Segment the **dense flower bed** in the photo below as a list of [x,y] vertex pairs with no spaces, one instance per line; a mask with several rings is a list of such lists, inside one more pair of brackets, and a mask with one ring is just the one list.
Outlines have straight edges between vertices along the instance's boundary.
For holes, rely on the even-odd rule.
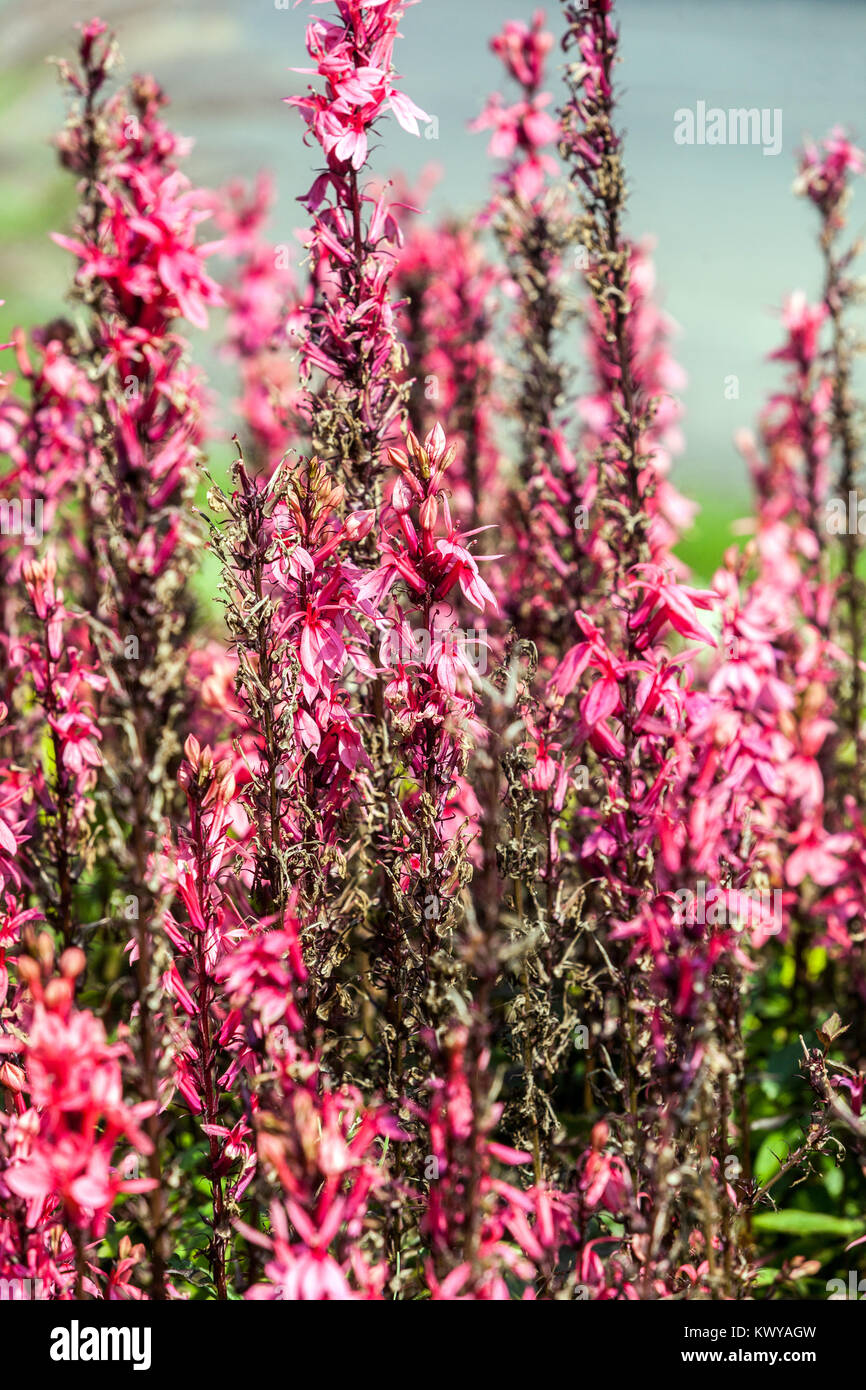
[[[160,88],[149,76],[115,87],[115,40],[97,19],[83,27],[76,62],[60,65],[70,113],[56,146],[80,193],[74,227],[54,239],[72,257],[69,316],[14,336],[0,389],[0,652],[0,1284],[57,1299],[630,1299],[792,1297],[848,1269],[863,1228],[866,813],[861,535],[857,524],[862,443],[853,391],[854,241],[845,211],[865,158],[840,129],[802,152],[795,188],[816,220],[825,287],[818,303],[794,292],[782,311],[778,390],[742,447],[754,480],[754,518],[704,587],[676,554],[696,511],[670,480],[683,441],[672,324],[657,303],[649,244],[629,235],[613,0],[561,4],[564,88],[545,18],[507,23],[493,41],[509,92],[492,96],[475,124],[490,135],[494,190],[473,224],[430,224],[423,197],[375,169],[375,131],[390,116],[414,136],[430,118],[401,88],[394,51],[409,0],[317,0],[306,32],[308,91],[289,102],[321,169],[301,200],[308,229],[293,261],[268,240],[269,182],[211,192],[190,186]],[[239,378],[238,456],[226,479],[207,474],[208,398],[188,341],[214,317]],[[203,605],[191,584],[205,543],[221,567],[220,593]]]

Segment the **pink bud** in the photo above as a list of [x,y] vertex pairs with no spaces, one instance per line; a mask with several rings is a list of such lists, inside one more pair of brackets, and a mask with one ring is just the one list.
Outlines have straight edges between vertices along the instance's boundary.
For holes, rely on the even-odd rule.
[[421,505],[419,513],[420,521],[423,530],[431,532],[435,527],[438,516],[438,499],[434,496],[428,496]]
[[71,986],[69,980],[53,979],[47,985],[44,992],[44,1003],[47,1009],[52,1012],[65,1013],[71,999]]
[[23,1069],[18,1065],[8,1062],[2,1062],[0,1066],[0,1085],[14,1092],[20,1092],[24,1089],[25,1077]]
[[67,979],[74,979],[84,971],[86,964],[86,956],[80,948],[70,947],[62,953],[59,963],[60,972]]
[[398,514],[405,514],[411,509],[413,501],[412,491],[402,477],[396,480],[391,495],[391,505]]
[[360,540],[370,532],[375,518],[375,513],[373,509],[352,512],[345,520],[345,528],[348,538],[353,541]]
[[220,793],[220,798],[224,805],[229,805],[235,795],[236,785],[236,781],[233,773],[228,773],[222,781]]
[[593,1127],[591,1133],[591,1144],[593,1149],[599,1152],[604,1149],[609,1140],[610,1134],[609,1126],[606,1121],[602,1121],[597,1122]]
[[59,659],[63,650],[63,621],[55,617],[47,623],[47,647],[50,658],[55,662]]

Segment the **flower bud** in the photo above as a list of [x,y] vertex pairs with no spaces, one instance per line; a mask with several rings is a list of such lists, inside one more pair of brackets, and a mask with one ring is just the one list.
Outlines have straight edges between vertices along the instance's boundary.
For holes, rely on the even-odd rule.
[[604,1149],[609,1140],[610,1134],[610,1128],[606,1121],[600,1120],[594,1125],[591,1132],[591,1144],[593,1149],[599,1152]]
[[386,455],[389,463],[402,471],[406,471],[408,467],[408,460],[404,452],[391,448],[387,448]]
[[20,1093],[24,1089],[25,1081],[25,1074],[22,1068],[16,1064],[9,1062],[1,1062],[0,1067],[0,1085],[14,1092]]
[[214,783],[216,790],[215,795],[217,803],[227,807],[233,798],[236,790],[236,783],[230,760],[222,760],[216,767]]
[[355,511],[347,517],[345,523],[346,534],[350,540],[355,541],[362,539],[370,532],[375,518],[375,513],[373,509]]
[[47,647],[49,656],[53,662],[59,660],[63,650],[64,642],[62,620],[54,618],[47,623]]
[[403,478],[398,478],[393,487],[391,497],[391,505],[398,514],[405,514],[411,509],[413,501],[412,491]]
[[38,960],[44,972],[48,973],[53,967],[55,955],[55,950],[53,940],[48,932],[43,931],[38,934],[36,945],[36,952]]
[[38,963],[30,955],[20,955],[17,961],[17,970],[20,981],[27,985],[31,985],[37,982],[41,977],[41,972]]
[[61,974],[67,979],[73,980],[83,972],[86,966],[86,956],[80,948],[70,947],[65,950],[60,957],[59,966]]
[[61,979],[52,979],[46,987],[43,996],[45,1007],[51,1012],[61,1012],[69,1005],[71,994],[71,987],[69,981]]
[[419,515],[422,528],[426,531],[432,532],[435,527],[438,516],[438,499],[432,495],[427,497],[421,505]]

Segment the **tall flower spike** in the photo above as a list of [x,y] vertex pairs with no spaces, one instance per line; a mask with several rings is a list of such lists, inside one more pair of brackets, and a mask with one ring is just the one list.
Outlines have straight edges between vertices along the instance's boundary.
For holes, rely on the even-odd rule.
[[503,251],[516,305],[512,323],[519,386],[512,407],[520,438],[519,474],[503,505],[516,546],[506,565],[506,613],[523,640],[532,641],[544,652],[577,600],[562,583],[569,566],[563,555],[573,543],[578,481],[577,472],[560,468],[563,452],[556,444],[565,401],[567,373],[564,363],[564,342],[571,315],[566,305],[566,280],[573,219],[559,178],[560,166],[554,155],[560,128],[551,110],[552,94],[543,90],[548,56],[555,42],[538,11],[531,26],[511,21],[490,44],[520,89],[520,100],[506,107],[497,93],[471,128],[493,130],[489,152],[506,163],[496,180],[496,193],[482,220],[491,220]]
[[[186,583],[195,562],[194,532],[185,513],[203,434],[201,384],[185,360],[185,344],[177,329],[180,317],[205,327],[209,306],[222,302],[219,289],[204,268],[209,248],[197,244],[198,224],[209,214],[175,162],[187,147],[162,122],[163,95],[151,78],[135,78],[127,94],[104,96],[108,64],[90,26],[82,32],[78,70],[63,68],[74,104],[60,143],[61,160],[81,178],[82,206],[72,235],[54,238],[77,258],[76,289],[88,311],[87,342],[99,393],[93,423],[100,436],[99,471],[89,482],[87,509],[93,548],[94,595],[104,636],[103,667],[112,676],[103,709],[109,717],[103,751],[115,799],[112,810],[127,821],[128,833],[116,837],[123,850],[121,872],[140,903],[136,945],[136,975],[140,1009],[139,1078],[143,1098],[152,1106],[158,1095],[158,1054],[152,1003],[158,989],[154,958],[165,897],[153,889],[148,866],[161,827],[167,764],[179,748],[178,726],[183,712],[183,642],[193,611]],[[164,1296],[168,1248],[163,1216],[157,1119],[149,1120],[154,1295]]]
[[339,22],[315,20],[307,28],[307,47],[324,89],[285,99],[299,109],[326,158],[326,167],[302,201],[313,218],[308,243],[315,298],[300,336],[301,367],[309,386],[309,412],[313,451],[341,475],[352,508],[368,508],[379,494],[378,468],[382,444],[397,427],[405,407],[405,388],[401,385],[402,351],[397,341],[390,293],[394,251],[400,244],[400,231],[384,190],[375,198],[362,182],[377,122],[390,111],[408,133],[419,134],[418,121],[429,117],[394,85],[393,50],[406,0],[382,0],[374,7],[357,0],[335,0]]
[[[854,392],[853,365],[858,342],[847,316],[859,293],[849,269],[864,247],[860,238],[846,247],[841,244],[854,178],[866,173],[866,154],[851,143],[844,131],[837,127],[819,146],[810,141],[802,152],[795,190],[815,204],[821,219],[820,242],[825,268],[824,303],[829,319],[831,342],[829,357],[832,387],[832,442],[839,463],[835,486],[844,506],[860,496],[863,483],[863,439]],[[839,589],[836,623],[837,636],[851,657],[850,673],[840,689],[843,725],[854,746],[854,765],[848,781],[852,792],[860,798],[866,786],[866,737],[863,726],[863,708],[866,689],[861,661],[857,659],[866,638],[866,591],[859,570],[862,540],[859,526],[845,526],[842,543],[844,579]]]

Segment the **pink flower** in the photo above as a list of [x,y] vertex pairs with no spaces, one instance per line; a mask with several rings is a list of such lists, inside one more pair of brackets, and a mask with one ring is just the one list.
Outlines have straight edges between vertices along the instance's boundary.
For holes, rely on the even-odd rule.
[[851,837],[846,834],[827,834],[818,819],[805,822],[791,834],[791,841],[797,847],[787,860],[785,867],[785,881],[793,886],[799,885],[808,877],[818,885],[827,886],[839,881],[845,873],[845,861],[839,857],[851,848]]

